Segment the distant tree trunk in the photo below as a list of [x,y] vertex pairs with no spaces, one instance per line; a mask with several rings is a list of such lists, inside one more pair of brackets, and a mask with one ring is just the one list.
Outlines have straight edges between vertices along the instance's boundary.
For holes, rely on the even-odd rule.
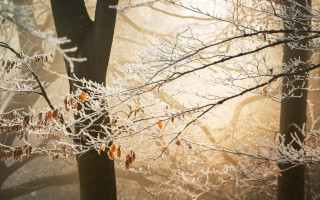
[[[294,124],[301,128],[306,122],[307,92],[306,90],[299,89],[292,93],[296,96],[302,95],[300,98],[286,98],[281,102],[280,119],[280,133],[284,135],[285,137],[284,143],[287,145],[292,142],[291,134],[296,132],[300,140],[304,142],[304,138],[300,131],[292,125]],[[304,200],[304,186],[305,166],[301,166],[295,167],[286,171],[282,172],[282,175],[278,177],[278,200]],[[286,43],[283,48],[283,63],[294,63],[295,59],[300,60],[305,62],[310,61],[310,52],[307,50],[303,50],[291,49]],[[294,76],[284,77],[282,84],[282,93],[289,93],[294,88],[308,87],[308,82],[305,80],[296,81]],[[285,22],[286,29],[309,30],[310,20],[305,18],[304,20],[296,21],[291,24]],[[296,0],[296,2],[303,6],[311,6],[311,0]],[[310,63],[306,64],[300,64],[293,69],[296,71],[308,68]],[[310,12],[303,8],[296,6],[296,9],[298,9],[307,16],[310,16]],[[287,169],[293,165],[280,163],[279,166],[280,169]],[[295,141],[290,145],[297,150],[302,149]],[[288,16],[288,21],[293,18],[289,18],[294,14],[290,9],[285,12]],[[307,40],[300,41],[298,45],[308,46]],[[287,0],[283,3],[289,6],[294,5]],[[285,34],[286,38],[291,34]],[[307,34],[299,34],[302,36]]]
[[[80,58],[87,58],[87,61],[79,63],[79,62],[74,63],[74,75],[79,78],[83,78],[106,85],[106,75],[113,37],[116,18],[116,9],[109,9],[109,5],[116,5],[119,0],[97,0],[94,22],[90,19],[85,6],[84,0],[70,1],[72,0],[51,0],[52,10],[58,37],[67,37],[71,42],[60,46],[64,48],[78,47],[77,51],[69,54],[70,56]],[[77,157],[80,185],[80,196],[82,200],[111,200],[117,198],[116,191],[116,184],[115,177],[114,162],[108,158],[105,152],[100,155],[94,150]],[[65,61],[68,75],[73,77],[68,62]],[[77,89],[70,80],[70,91],[73,92]]]
[[[15,93],[10,96],[10,93],[3,92],[1,95],[5,95],[6,97],[5,101],[10,102],[6,105],[3,105],[3,113],[9,112],[16,109],[24,109],[26,112],[31,105],[31,108],[40,96],[36,94]],[[22,29],[18,27],[17,29],[20,49],[23,53],[30,56],[38,52],[42,52],[41,40],[35,38]],[[1,188],[7,177],[11,175],[12,170],[10,174],[3,174],[8,171],[7,169],[11,166],[7,166],[4,162],[0,162],[0,188]],[[5,144],[11,146],[13,142],[17,135],[13,134],[0,134],[0,142]],[[29,6],[33,4],[33,0],[13,0],[11,1],[14,5],[23,6]],[[42,75],[49,73],[39,67],[35,67],[37,64],[34,62],[32,62],[32,66],[35,70],[35,73],[42,77]],[[30,13],[30,18],[35,22],[35,18],[34,13]],[[26,68],[22,68],[22,73],[24,73],[28,70]],[[49,77],[52,79],[53,76]],[[45,79],[48,81],[50,80]]]

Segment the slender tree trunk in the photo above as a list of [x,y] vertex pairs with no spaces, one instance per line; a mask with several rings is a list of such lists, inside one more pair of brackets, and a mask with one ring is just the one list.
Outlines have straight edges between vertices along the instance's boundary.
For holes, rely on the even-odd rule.
[[[1,95],[5,95],[6,97],[5,101],[10,103],[6,104],[8,105],[3,105],[3,113],[9,112],[16,109],[24,109],[26,112],[30,106],[32,107],[34,103],[38,100],[39,96],[38,94],[16,93],[15,94],[3,92]],[[20,49],[23,53],[30,56],[38,52],[42,52],[41,46],[41,41],[32,36],[22,29],[17,27]],[[0,188],[3,184],[8,176],[10,176],[13,172],[9,174],[5,174],[9,167],[4,162],[0,162]],[[11,146],[16,136],[13,132],[9,134],[0,134],[0,142],[5,144]],[[29,6],[33,4],[33,0],[13,0],[11,1],[14,5],[23,6]],[[32,62],[32,66],[35,70],[35,73],[40,76],[48,73],[40,67],[34,67],[38,65],[34,62]],[[34,13],[31,13],[29,17],[35,22],[35,18]],[[28,70],[26,68],[22,68],[22,73],[27,73]],[[2,179],[1,177],[6,177]],[[52,78],[53,76],[49,77]],[[50,80],[45,79],[48,81]],[[7,116],[10,117],[12,116]]]
[[[87,61],[79,63],[74,63],[74,75],[79,78],[83,78],[106,85],[106,74],[112,43],[116,17],[116,9],[109,9],[109,5],[114,5],[118,3],[118,0],[97,0],[94,22],[89,17],[85,5],[84,0],[51,0],[52,9],[58,37],[66,37],[72,41],[66,44],[61,45],[62,48],[78,47],[77,51],[69,54],[70,56],[75,57],[87,58]],[[80,196],[82,200],[107,200],[116,199],[116,188],[114,162],[108,158],[105,152],[100,155],[95,151],[90,151],[77,157],[80,185]],[[66,62],[67,72],[69,76],[73,76],[70,69],[68,62]],[[70,81],[70,91],[73,92],[77,89]]]
[[[297,150],[301,149],[300,145],[295,142],[292,143],[292,133],[296,133],[301,141],[304,141],[304,137],[301,132],[295,126],[302,128],[306,122],[307,90],[299,89],[292,93],[296,96],[302,96],[299,98],[286,98],[281,102],[280,119],[280,133],[285,136],[284,142],[286,145],[290,145]],[[278,200],[304,200],[304,186],[305,166],[301,165],[282,172],[282,175],[278,177]],[[292,64],[292,71],[302,70],[308,68],[310,64],[299,64],[298,66],[294,66],[295,59],[305,62],[309,62],[311,57],[309,50],[305,50],[291,49],[286,43],[283,48],[283,64]],[[283,78],[282,93],[289,94],[293,88],[304,88],[308,86],[308,82],[305,80],[296,81],[296,77],[291,76]],[[297,20],[294,22],[285,22],[286,29],[306,30],[309,28],[310,20],[306,18],[302,20]],[[311,6],[311,0],[296,0],[297,3],[304,6]],[[310,16],[310,13],[306,9],[296,6],[295,9],[299,9],[306,16]],[[292,167],[292,165],[280,163],[278,167],[282,170]],[[285,11],[288,17],[288,20],[293,19],[293,13],[290,9]],[[308,46],[307,40],[300,41],[298,45]],[[293,4],[285,0],[284,4],[291,7]],[[289,34],[285,34],[285,38],[291,35]],[[303,37],[303,34],[299,35]]]

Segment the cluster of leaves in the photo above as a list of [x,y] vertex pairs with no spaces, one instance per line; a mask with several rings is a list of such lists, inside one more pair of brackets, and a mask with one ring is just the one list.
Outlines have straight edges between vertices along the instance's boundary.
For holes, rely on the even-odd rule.
[[14,161],[17,161],[19,158],[21,162],[22,160],[22,156],[24,155],[29,156],[31,154],[32,150],[32,146],[30,145],[24,145],[24,147],[23,148],[19,146],[18,146],[14,148],[10,148],[9,150],[5,150],[5,147],[0,146],[1,157],[1,161],[5,162],[6,161],[9,159],[13,158]]
[[[72,96],[67,96],[63,99],[63,103],[66,111],[68,112],[70,107],[71,108],[77,109],[78,105],[79,102],[80,103],[84,103],[86,99],[86,94],[85,92],[81,92],[79,96],[78,97],[78,103],[77,103],[76,99],[73,98]],[[75,102],[74,101],[75,99]]]
[[7,73],[11,73],[9,72],[13,69],[20,71],[22,67],[22,64],[31,60],[33,60],[37,63],[41,62],[45,63],[49,62],[49,55],[52,59],[53,58],[53,54],[49,53],[50,54],[36,54],[30,57],[26,56],[21,52],[17,55],[16,56],[16,60],[2,58],[0,61],[1,65],[5,71]]
[[[109,148],[108,153],[107,151],[108,157],[111,160],[115,159],[114,158],[115,153],[116,155],[120,160],[121,156],[121,145],[112,144]],[[126,155],[125,166],[126,167],[124,168],[129,169],[131,165],[132,167],[134,160],[135,162],[136,156],[136,155],[133,150],[129,150],[131,151]],[[107,146],[103,145],[97,151],[100,156],[101,152],[101,151],[105,151]]]

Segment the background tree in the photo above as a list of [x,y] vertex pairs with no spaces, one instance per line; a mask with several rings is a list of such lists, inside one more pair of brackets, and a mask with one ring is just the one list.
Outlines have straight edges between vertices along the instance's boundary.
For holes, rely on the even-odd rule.
[[[280,133],[285,135],[284,141],[285,145],[291,146],[299,151],[302,148],[300,144],[294,140],[293,133],[297,134],[299,140],[303,143],[305,136],[301,130],[302,127],[305,127],[307,119],[307,92],[304,88],[308,87],[308,81],[303,79],[299,80],[293,76],[289,76],[283,79],[282,88],[282,92],[286,94],[291,93],[291,96],[300,96],[300,98],[291,98],[287,97],[283,99],[281,103],[280,120]],[[291,164],[285,164],[279,163],[279,169],[286,169],[278,179],[278,199],[305,199],[305,189],[304,185],[305,181],[305,165],[295,166]],[[295,1],[293,2],[285,1],[283,6],[285,19],[284,24],[284,28],[298,30],[306,30],[310,29],[311,23],[311,1]],[[287,64],[287,70],[295,71],[309,68],[311,62],[311,47],[308,40],[301,40],[296,45],[303,48],[292,48],[292,44],[289,43],[284,45],[283,50],[283,63]],[[304,37],[308,36],[308,33],[285,33],[285,38],[296,37]],[[300,14],[296,16],[294,10],[300,10]],[[297,60],[300,65],[293,65]],[[299,9],[298,6],[303,8]],[[297,90],[294,88],[300,88]]]

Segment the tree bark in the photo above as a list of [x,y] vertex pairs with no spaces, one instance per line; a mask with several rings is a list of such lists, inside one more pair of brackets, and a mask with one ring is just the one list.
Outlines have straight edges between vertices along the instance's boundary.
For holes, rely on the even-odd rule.
[[[294,125],[302,128],[306,122],[307,90],[299,89],[292,93],[296,96],[302,95],[300,98],[286,98],[282,100],[280,114],[280,133],[284,135],[284,143],[287,145],[291,145],[295,150],[299,150],[302,148],[295,142],[290,144],[293,140],[291,134],[296,133],[301,141],[304,142],[304,137],[300,130],[297,129]],[[290,164],[279,163],[279,168],[282,170],[294,167],[290,169],[282,172],[281,176],[278,177],[278,200],[304,200],[304,186],[305,166],[303,165],[295,167]],[[305,50],[291,49],[286,43],[283,48],[283,63],[287,64],[295,62],[295,59],[305,62],[309,62],[311,58],[310,50]],[[300,88],[309,86],[307,80],[301,80],[297,81],[295,76],[284,77],[282,84],[282,93],[289,93],[294,88]],[[304,30],[309,29],[310,21],[309,19],[305,19],[296,21],[289,25],[289,23],[285,22],[285,28],[289,29]],[[305,69],[309,67],[310,63],[305,64],[300,64],[292,69],[292,70],[296,71]],[[311,0],[296,0],[296,2],[303,6],[311,6]],[[310,16],[310,12],[300,7],[299,8],[305,16]],[[308,46],[308,40],[304,40],[298,43],[301,45]],[[287,16],[292,16],[293,12],[290,10],[286,10]],[[292,6],[293,4],[286,0],[283,5]],[[291,35],[289,34],[285,34],[285,38]],[[298,34],[301,36],[305,36],[308,34]],[[288,21],[294,18],[293,17],[291,19],[287,19]]]
[[[118,0],[109,1],[97,0],[94,22],[90,19],[85,6],[84,0],[51,0],[52,10],[58,37],[66,37],[72,41],[60,46],[66,48],[78,47],[77,51],[70,53],[68,56],[86,58],[87,61],[74,63],[74,75],[79,78],[83,78],[106,85],[106,75],[111,49],[113,37],[116,18],[116,9],[109,9],[109,5],[116,5]],[[80,198],[83,200],[109,200],[117,198],[116,189],[114,162],[108,158],[104,151],[99,156],[96,151],[92,150],[77,157],[80,185]],[[68,75],[73,76],[70,69],[69,63],[65,61]],[[77,89],[70,80],[70,92],[74,92]]]

